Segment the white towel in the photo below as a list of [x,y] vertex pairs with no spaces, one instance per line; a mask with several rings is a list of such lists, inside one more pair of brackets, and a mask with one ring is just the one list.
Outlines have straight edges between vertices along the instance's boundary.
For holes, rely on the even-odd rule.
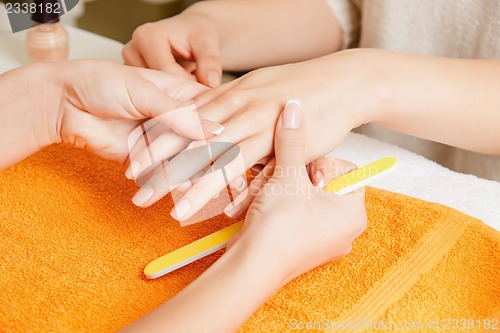
[[397,168],[388,175],[373,182],[370,186],[408,195],[428,201],[435,202],[451,207],[483,221],[495,229],[500,230],[500,182],[482,179],[475,176],[457,173],[439,165],[423,157],[396,146],[355,133],[350,133],[341,145],[329,155],[335,157],[351,161],[360,167],[384,156],[395,156],[399,161]]

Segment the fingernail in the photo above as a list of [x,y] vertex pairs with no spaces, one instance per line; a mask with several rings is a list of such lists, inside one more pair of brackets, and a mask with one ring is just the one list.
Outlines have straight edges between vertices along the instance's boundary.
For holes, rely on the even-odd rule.
[[185,200],[181,200],[178,204],[177,203],[171,213],[171,216],[175,219],[179,221],[181,219],[188,213],[191,207],[191,205],[189,201],[184,199]]
[[213,198],[213,199],[217,199],[220,195],[220,192],[216,194]]
[[215,135],[219,135],[221,133],[225,130],[224,126],[220,124],[207,119],[203,118],[200,117],[200,121],[202,128],[205,133],[209,132]]
[[146,185],[141,188],[135,195],[132,200],[133,203],[137,206],[142,206],[147,203],[154,193],[153,187],[149,185]]
[[242,208],[242,205],[240,204],[229,203],[224,209],[224,212],[227,216],[232,218],[238,215]]
[[223,211],[227,216],[232,218],[237,216],[241,212],[243,208],[242,204],[247,197],[249,193],[249,191],[247,187],[243,192],[240,193],[236,199],[225,207]]
[[254,178],[263,170],[264,166],[263,164],[256,164],[250,168],[250,172],[253,178],[254,176]]
[[231,183],[231,187],[234,188],[240,192],[244,190],[246,186],[246,182],[245,179],[241,176],[239,177]]
[[296,100],[289,100],[286,104],[283,112],[282,119],[282,124],[283,128],[295,129],[299,128],[302,121],[301,103]]
[[132,161],[132,162],[127,169],[125,173],[125,176],[129,179],[134,179],[134,177],[137,177],[140,171],[140,163],[137,161]]
[[318,170],[313,177],[313,182],[316,183],[316,187],[321,189],[325,187],[325,183],[323,178],[323,174]]
[[212,71],[208,73],[208,82],[209,86],[213,88],[219,86],[221,82],[221,76],[218,72],[214,71]]

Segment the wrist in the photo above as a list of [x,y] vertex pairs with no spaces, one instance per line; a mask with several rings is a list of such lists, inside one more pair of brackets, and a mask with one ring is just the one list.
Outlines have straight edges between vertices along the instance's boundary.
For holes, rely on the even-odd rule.
[[60,142],[58,127],[60,122],[61,105],[63,84],[62,85],[60,64],[41,63],[27,66],[21,69],[28,85],[27,89],[30,95],[27,99],[33,103],[31,108],[32,112],[32,119],[31,123],[34,139],[40,149],[49,145]]
[[247,237],[245,233],[238,240],[225,254],[229,256],[228,259],[235,263],[242,275],[247,274],[247,278],[252,280],[252,283],[266,289],[261,292],[267,292],[267,298],[269,298],[287,283],[297,276],[292,274],[289,265],[278,256],[273,254],[269,247],[259,242],[255,242],[251,237]]
[[[342,67],[348,68],[347,75],[352,74],[353,84],[354,89],[358,90],[356,100],[357,106],[352,107],[350,111],[350,115],[353,120],[353,128],[372,122],[382,122],[386,117],[387,110],[391,109],[395,99],[395,91],[391,73],[388,69],[393,68],[389,57],[390,53],[386,51],[373,49],[352,49],[332,54],[333,62],[338,62],[341,56],[347,63],[340,62]],[[338,77],[339,73],[332,73],[334,78]]]
[[233,267],[235,273],[248,281],[249,285],[256,289],[260,289],[260,292],[255,294],[264,295],[263,302],[273,295],[290,280],[288,277],[288,273],[280,262],[279,258],[272,257],[269,253],[268,248],[246,239],[245,235],[242,235],[234,245],[228,250],[224,256],[228,263],[228,265]]

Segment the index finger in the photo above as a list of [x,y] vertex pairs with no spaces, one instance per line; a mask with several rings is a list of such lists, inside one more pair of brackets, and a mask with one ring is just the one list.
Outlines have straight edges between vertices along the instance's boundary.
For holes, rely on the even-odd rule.
[[161,33],[153,32],[146,38],[138,39],[138,49],[144,60],[149,68],[166,72],[188,79],[192,78],[192,75],[186,71],[183,67],[178,64],[173,54],[168,37]]
[[183,103],[183,102],[192,100],[199,95],[209,89],[209,88],[193,80],[179,77],[172,74],[150,69],[140,68],[134,68],[143,78],[151,82],[171,98]]

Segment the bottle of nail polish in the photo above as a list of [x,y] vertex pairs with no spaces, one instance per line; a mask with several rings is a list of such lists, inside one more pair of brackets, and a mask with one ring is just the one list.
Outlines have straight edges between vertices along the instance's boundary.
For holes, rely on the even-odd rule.
[[[28,55],[32,62],[54,62],[66,60],[68,56],[68,36],[66,31],[59,21],[59,11],[57,6],[58,0],[35,0],[37,11],[32,15],[32,19],[37,25],[29,29],[27,33],[25,42]],[[50,13],[48,8],[51,8]]]

